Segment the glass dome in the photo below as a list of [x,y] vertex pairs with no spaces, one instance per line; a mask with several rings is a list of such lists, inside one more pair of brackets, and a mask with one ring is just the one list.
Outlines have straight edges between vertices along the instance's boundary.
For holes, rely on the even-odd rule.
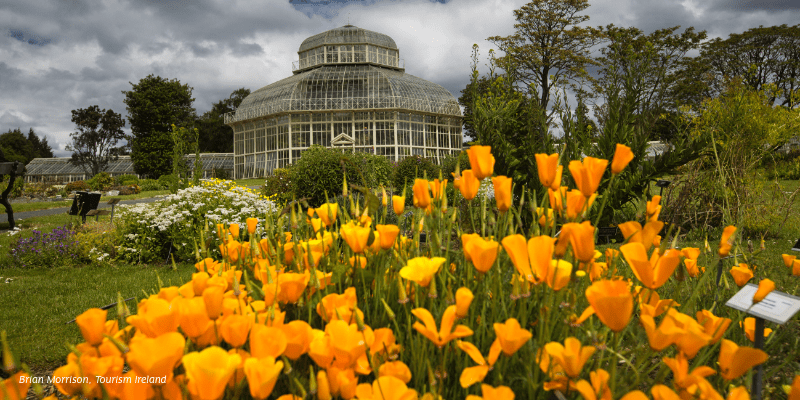
[[244,99],[236,111],[225,115],[225,123],[234,128],[235,178],[264,176],[273,170],[294,163],[304,150],[313,144],[383,155],[396,162],[412,154],[438,159],[461,150],[461,112],[456,98],[442,86],[405,73],[395,42],[389,36],[348,25],[306,38],[298,52],[300,59],[293,67],[293,75],[257,90]]

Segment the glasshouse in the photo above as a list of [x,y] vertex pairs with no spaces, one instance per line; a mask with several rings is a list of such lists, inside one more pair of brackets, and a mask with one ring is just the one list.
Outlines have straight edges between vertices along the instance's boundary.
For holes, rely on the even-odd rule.
[[[74,165],[69,162],[72,157],[60,157],[56,158],[36,158],[26,165],[25,182],[41,182],[64,183],[93,178],[91,174],[86,172],[79,166]],[[221,171],[230,176],[233,171],[233,153],[208,153],[200,155],[205,178],[213,177]],[[112,177],[122,175],[136,175],[130,156],[120,156],[115,160],[110,162],[104,172],[109,173]],[[193,169],[194,154],[186,157],[188,168]]]
[[394,40],[387,35],[348,25],[308,37],[299,48],[299,60],[294,63],[292,76],[259,89],[244,99],[237,110],[225,115],[225,121],[234,131],[235,178],[266,176],[274,170],[295,163],[304,149],[316,144],[348,151],[377,154],[398,161],[411,155],[419,155],[437,160],[446,155],[458,153],[462,147],[462,121],[460,108],[456,98],[442,86],[405,73],[404,64]]

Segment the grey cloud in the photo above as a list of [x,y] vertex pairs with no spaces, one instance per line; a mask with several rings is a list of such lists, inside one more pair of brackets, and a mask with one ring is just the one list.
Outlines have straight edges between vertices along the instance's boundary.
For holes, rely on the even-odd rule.
[[15,67],[11,67],[4,62],[0,62],[0,88],[4,91],[12,91],[17,90],[22,86],[18,80],[23,71]]
[[[800,10],[800,0],[717,0],[712,2],[711,10],[720,11],[746,12],[763,11],[770,13],[777,13],[789,11],[796,11]],[[795,21],[799,20],[795,17]]]
[[255,43],[246,43],[238,42],[233,45],[231,49],[231,53],[236,56],[241,57],[263,54],[264,50],[261,46]]

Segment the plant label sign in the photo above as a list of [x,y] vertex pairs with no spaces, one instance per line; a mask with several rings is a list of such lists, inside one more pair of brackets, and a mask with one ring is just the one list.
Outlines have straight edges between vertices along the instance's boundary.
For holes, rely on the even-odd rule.
[[799,238],[797,242],[796,242],[791,250],[794,251],[800,252],[800,240]]
[[789,294],[773,290],[760,302],[754,305],[752,299],[758,288],[755,284],[749,283],[743,287],[730,299],[726,302],[726,306],[743,311],[752,315],[781,325],[785,323],[800,310],[800,298]]

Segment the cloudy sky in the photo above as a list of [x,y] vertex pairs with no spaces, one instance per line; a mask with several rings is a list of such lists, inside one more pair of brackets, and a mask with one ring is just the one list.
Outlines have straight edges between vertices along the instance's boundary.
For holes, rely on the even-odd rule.
[[[291,75],[291,62],[297,59],[297,49],[305,38],[348,23],[390,35],[398,45],[407,73],[438,83],[457,96],[469,81],[471,45],[478,43],[484,64],[490,45],[486,37],[513,33],[513,11],[528,1],[524,0],[133,0],[3,0],[0,13],[0,133],[20,127],[25,133],[32,127],[40,136],[46,135],[57,156],[69,156],[64,148],[75,128],[71,121],[71,110],[96,105],[127,116],[122,93],[150,73],[193,86],[194,106],[200,115],[240,86],[254,90]],[[591,0],[587,11],[590,25],[634,26],[646,32],[678,25],[708,31],[709,38],[726,36],[759,26],[790,25],[800,22],[800,0]]]

